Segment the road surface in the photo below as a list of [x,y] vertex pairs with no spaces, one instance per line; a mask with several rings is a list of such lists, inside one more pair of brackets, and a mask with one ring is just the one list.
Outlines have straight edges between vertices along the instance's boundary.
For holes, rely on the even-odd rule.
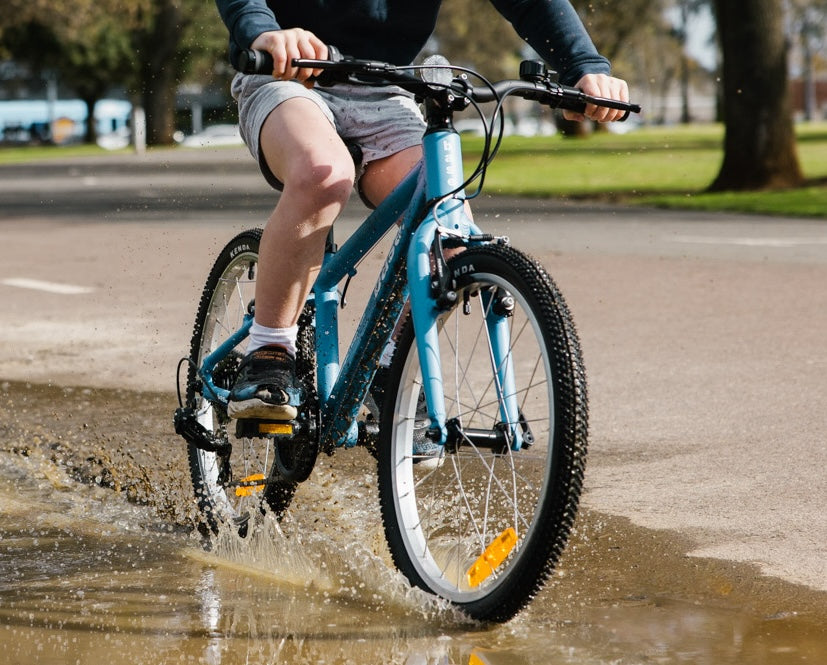
[[[660,211],[559,202],[484,198],[474,206],[478,222],[542,260],[566,296],[581,334],[589,377],[591,413],[590,456],[584,501],[588,508],[684,539],[688,555],[754,564],[756,573],[827,592],[827,304],[827,221]],[[0,168],[0,306],[0,378],[64,386],[93,386],[173,392],[177,360],[186,354],[197,298],[214,256],[235,231],[262,224],[274,199],[243,150],[153,152],[142,158],[128,155]],[[349,300],[354,304],[368,288],[378,259],[370,257],[350,287]],[[364,210],[355,198],[338,226],[342,238]],[[348,326],[357,306],[343,312]]]

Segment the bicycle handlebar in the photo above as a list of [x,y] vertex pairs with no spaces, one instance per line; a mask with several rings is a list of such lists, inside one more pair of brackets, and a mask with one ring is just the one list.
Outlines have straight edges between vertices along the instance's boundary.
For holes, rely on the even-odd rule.
[[[585,94],[582,90],[553,82],[543,69],[525,73],[525,77],[518,80],[502,80],[487,86],[472,86],[465,81],[455,78],[448,88],[457,95],[466,96],[480,103],[496,101],[510,95],[514,95],[552,107],[583,113],[587,104],[627,111],[621,121],[626,120],[630,113],[640,113],[640,105]],[[344,82],[360,76],[367,77],[372,80],[395,84],[414,94],[424,97],[434,96],[441,89],[408,73],[407,69],[386,62],[354,59],[343,55],[335,47],[329,46],[328,60],[295,59],[291,62],[294,67],[319,69],[325,70],[317,79],[321,85],[329,85],[338,81]],[[250,74],[272,74],[274,63],[269,53],[250,49],[241,52],[239,59],[239,71]]]

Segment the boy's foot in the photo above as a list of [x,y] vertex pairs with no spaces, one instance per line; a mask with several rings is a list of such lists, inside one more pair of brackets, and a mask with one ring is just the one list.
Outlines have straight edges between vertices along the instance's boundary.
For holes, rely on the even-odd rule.
[[303,399],[302,387],[296,378],[295,359],[281,346],[272,345],[260,348],[245,356],[240,365],[238,375],[229,396],[228,409],[228,417],[240,419],[292,420],[296,418]]
[[[439,464],[443,447],[432,441],[427,435],[428,429],[430,425],[424,391],[420,389],[418,397],[414,423],[412,454],[414,464],[421,464],[425,469]],[[377,405],[380,415],[382,410],[388,373],[388,368],[380,367],[377,371],[370,389],[372,395]]]
[[414,464],[420,464],[424,468],[432,468],[438,466],[441,460],[442,446],[431,440],[427,435],[430,425],[424,391],[420,390],[417,402],[417,410],[415,416],[414,424],[413,445],[412,451]]

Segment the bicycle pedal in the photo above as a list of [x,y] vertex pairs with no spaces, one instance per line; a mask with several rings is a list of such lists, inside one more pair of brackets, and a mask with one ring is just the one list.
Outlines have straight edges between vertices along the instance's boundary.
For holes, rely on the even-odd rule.
[[240,438],[246,438],[267,437],[271,438],[282,437],[291,437],[295,435],[298,429],[296,421],[277,421],[254,419],[238,419],[236,427],[236,436]]

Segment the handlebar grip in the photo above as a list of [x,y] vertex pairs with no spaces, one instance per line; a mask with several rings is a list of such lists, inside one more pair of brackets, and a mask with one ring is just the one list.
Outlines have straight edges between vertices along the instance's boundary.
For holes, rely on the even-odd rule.
[[[250,49],[245,49],[240,52],[238,59],[238,71],[247,74],[272,74],[274,67],[274,62],[270,53],[265,51]],[[328,45],[328,61],[339,62],[344,58],[336,46]]]
[[274,67],[273,59],[269,52],[251,49],[245,49],[240,52],[238,59],[238,71],[247,74],[272,74]]
[[[558,108],[571,111],[581,114],[581,115],[585,113],[586,105],[585,103],[578,103],[576,104],[561,104]],[[640,107],[636,105],[630,105],[625,111],[624,115],[615,122],[625,122],[629,117],[632,112],[636,113],[640,112]]]

